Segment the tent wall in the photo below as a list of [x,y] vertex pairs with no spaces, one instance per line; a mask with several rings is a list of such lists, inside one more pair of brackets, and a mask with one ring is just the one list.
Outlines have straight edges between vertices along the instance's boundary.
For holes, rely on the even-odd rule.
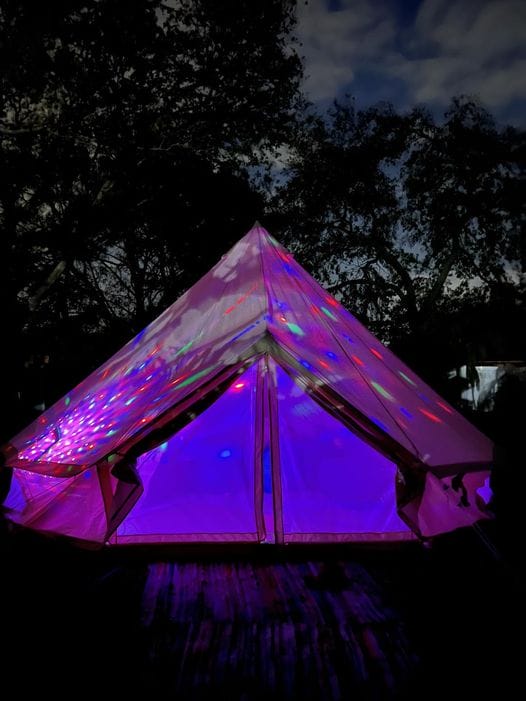
[[76,476],[67,478],[44,475],[14,468],[10,491],[4,503],[8,517],[14,522],[44,532],[58,533],[82,540],[98,542],[103,542],[107,529],[106,511],[96,468],[88,470]]

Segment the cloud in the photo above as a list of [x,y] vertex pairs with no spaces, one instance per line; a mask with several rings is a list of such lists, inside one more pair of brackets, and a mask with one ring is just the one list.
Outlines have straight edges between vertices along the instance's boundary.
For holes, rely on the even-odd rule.
[[385,6],[381,0],[377,4],[362,0],[343,3],[342,9],[336,12],[329,12],[322,0],[314,0],[307,5],[300,5],[298,13],[300,38],[303,43],[306,62],[306,77],[305,88],[314,101],[335,98],[341,85],[352,82],[355,69],[368,60],[373,60],[393,42],[395,27],[389,17],[383,15],[378,9]]
[[526,5],[523,0],[423,0],[414,14],[408,16],[405,0],[341,0],[338,11],[330,11],[323,0],[311,0],[310,4],[300,6],[298,12],[300,37],[303,42],[307,76],[304,87],[313,101],[329,100],[345,91],[353,92],[364,103],[369,98],[378,99],[378,90],[363,77],[376,81],[384,91],[392,81],[400,81],[393,99],[393,89],[384,96],[403,108],[424,102],[435,108],[444,108],[455,94],[477,95],[499,117],[507,118],[513,105],[526,105]]

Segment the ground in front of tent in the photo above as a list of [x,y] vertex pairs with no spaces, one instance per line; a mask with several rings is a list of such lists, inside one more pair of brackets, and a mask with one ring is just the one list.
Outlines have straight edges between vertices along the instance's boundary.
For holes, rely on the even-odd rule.
[[191,699],[365,699],[512,698],[522,662],[518,640],[521,600],[519,577],[502,562],[494,559],[471,528],[438,538],[429,550],[416,543],[365,547],[356,545],[263,547],[234,545],[209,547],[127,548],[88,552],[23,531],[2,534],[2,669],[4,690],[26,697],[97,696]]

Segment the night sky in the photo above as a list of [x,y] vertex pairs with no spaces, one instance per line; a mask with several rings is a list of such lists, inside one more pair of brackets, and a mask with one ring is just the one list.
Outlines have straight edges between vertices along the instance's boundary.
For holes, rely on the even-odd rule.
[[427,106],[437,115],[441,115],[453,96],[463,94],[476,97],[493,113],[499,122],[523,126],[526,122],[526,2],[522,0],[311,0],[298,3],[298,31],[307,74],[304,87],[310,99],[322,107],[347,93],[355,96],[357,107],[365,107],[386,99],[402,110],[418,104]]

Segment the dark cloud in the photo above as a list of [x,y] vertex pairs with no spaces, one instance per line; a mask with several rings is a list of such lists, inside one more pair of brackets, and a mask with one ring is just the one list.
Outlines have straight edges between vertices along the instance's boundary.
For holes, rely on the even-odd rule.
[[309,4],[299,6],[299,33],[304,45],[307,76],[305,87],[314,101],[329,100],[345,92],[355,94],[359,102],[366,103],[388,98],[400,107],[408,107],[420,102],[438,110],[446,106],[453,95],[464,94],[475,95],[503,121],[509,120],[521,123],[526,122],[526,2],[519,0],[334,0],[310,0]]

